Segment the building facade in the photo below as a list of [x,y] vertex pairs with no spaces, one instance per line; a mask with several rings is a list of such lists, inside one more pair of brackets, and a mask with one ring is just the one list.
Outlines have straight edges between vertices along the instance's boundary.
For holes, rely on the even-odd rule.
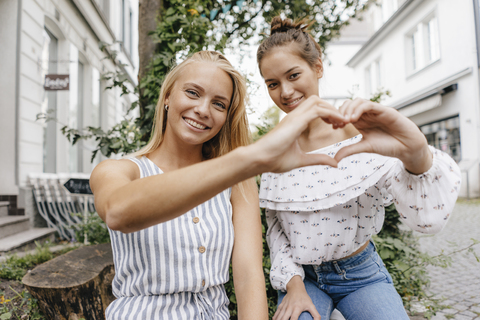
[[[1,150],[0,155],[0,194],[18,194],[27,183],[27,174],[35,172],[58,173],[89,173],[100,158],[91,163],[90,159],[94,141],[83,141],[72,147],[60,130],[64,125],[80,129],[88,126],[110,128],[125,116],[125,112],[135,96],[121,95],[118,89],[104,90],[111,83],[103,77],[110,73],[125,72],[129,81],[128,85],[133,88],[137,80],[138,66],[138,0],[2,0],[0,4],[0,61],[1,68],[0,87],[2,98],[0,105]],[[53,74],[69,75],[63,84],[68,84],[68,90],[50,91],[44,89],[46,75]],[[107,44],[107,50],[100,49],[100,43]],[[57,120],[45,121],[45,117]]]
[[358,83],[358,96],[368,97],[377,92],[388,90],[392,94],[383,103],[396,109],[418,125],[430,144],[450,154],[457,162],[462,170],[463,180],[460,196],[467,197],[480,197],[480,96],[478,39],[479,35],[479,0],[452,1],[448,0],[383,0],[376,6],[372,6],[364,18],[374,21],[375,32],[356,54],[347,63],[354,71],[355,78]]

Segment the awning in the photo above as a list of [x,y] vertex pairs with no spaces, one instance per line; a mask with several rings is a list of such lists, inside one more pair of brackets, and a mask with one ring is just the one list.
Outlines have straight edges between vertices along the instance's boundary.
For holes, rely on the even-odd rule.
[[429,97],[421,100],[410,105],[399,110],[398,111],[403,115],[407,117],[410,117],[438,107],[442,104],[442,95],[440,94],[436,94],[434,95]]

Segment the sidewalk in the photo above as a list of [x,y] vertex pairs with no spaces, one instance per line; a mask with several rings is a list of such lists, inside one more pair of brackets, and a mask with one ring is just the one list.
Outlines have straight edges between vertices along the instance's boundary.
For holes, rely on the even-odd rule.
[[[471,253],[462,252],[452,255],[453,263],[449,268],[431,267],[426,268],[431,278],[431,284],[427,291],[439,298],[446,298],[441,304],[451,306],[439,312],[431,320],[439,320],[450,319],[463,320],[480,319],[480,264]],[[472,243],[471,238],[480,239],[480,200],[459,200],[447,225],[440,233],[433,236],[426,236],[418,233],[421,250],[432,255],[440,254],[442,250],[446,253],[466,247]],[[480,256],[480,244],[473,247],[476,253]],[[454,242],[457,246],[452,246],[449,242]]]

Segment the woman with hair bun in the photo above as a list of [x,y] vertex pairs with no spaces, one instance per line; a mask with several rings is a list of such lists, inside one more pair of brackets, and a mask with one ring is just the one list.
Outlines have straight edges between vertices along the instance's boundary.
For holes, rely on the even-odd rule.
[[284,172],[296,167],[322,163],[336,166],[336,160],[324,155],[307,155],[297,148],[296,140],[311,120],[322,117],[329,122],[342,123],[344,118],[337,112],[327,111],[317,107],[304,108],[291,116],[271,133],[251,145],[245,108],[246,86],[244,77],[236,71],[224,56],[216,52],[202,51],[195,54],[174,68],[165,78],[158,101],[151,140],[144,148],[122,160],[105,160],[93,170],[90,181],[98,214],[107,224],[111,238],[115,269],[115,277],[112,284],[114,294],[117,298],[106,310],[106,319],[177,319],[214,320],[230,318],[228,307],[229,301],[223,285],[228,281],[230,260],[232,264],[239,319],[264,319],[268,317],[262,261],[262,233],[258,204],[258,191],[253,176],[265,171]]
[[[295,169],[285,173],[264,173],[261,180],[260,205],[265,208],[268,225],[267,239],[271,252],[271,284],[279,293],[279,305],[273,320],[302,319],[328,320],[334,308],[338,309],[347,320],[382,320],[409,319],[390,276],[377,252],[371,237],[381,231],[384,220],[384,206],[394,202],[403,222],[414,230],[425,233],[438,233],[446,223],[457,199],[461,176],[458,166],[448,155],[428,145],[425,137],[414,123],[392,108],[362,99],[347,100],[337,111],[344,117],[344,122],[331,124],[319,118],[312,121],[298,139],[298,148],[310,154],[329,155],[339,162],[337,167],[318,165]],[[308,31],[310,23],[276,17],[271,21],[271,35],[261,43],[257,53],[257,61],[271,98],[279,108],[289,115],[312,106],[331,111],[336,109],[319,97],[318,81],[323,75],[322,51]]]

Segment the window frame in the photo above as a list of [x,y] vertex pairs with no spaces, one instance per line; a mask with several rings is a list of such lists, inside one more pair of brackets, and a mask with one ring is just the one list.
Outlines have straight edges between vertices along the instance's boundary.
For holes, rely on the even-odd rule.
[[405,35],[406,72],[407,78],[414,75],[441,60],[441,50],[438,17],[436,8],[430,12],[422,19],[413,26]]

